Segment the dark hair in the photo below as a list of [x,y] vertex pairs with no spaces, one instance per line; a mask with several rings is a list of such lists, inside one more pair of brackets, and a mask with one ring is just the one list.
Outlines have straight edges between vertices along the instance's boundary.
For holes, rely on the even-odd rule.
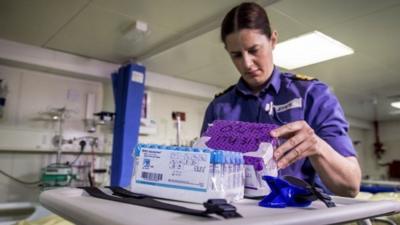
[[259,30],[263,34],[265,34],[269,39],[271,36],[271,29],[268,17],[266,12],[263,7],[262,7],[256,3],[248,2],[244,2],[230,10],[227,14],[223,20],[221,27],[221,40],[225,43],[226,36],[242,29],[255,29]]

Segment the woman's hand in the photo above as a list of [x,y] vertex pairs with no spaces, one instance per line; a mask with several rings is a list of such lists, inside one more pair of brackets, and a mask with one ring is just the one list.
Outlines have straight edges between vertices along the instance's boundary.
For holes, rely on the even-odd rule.
[[284,168],[291,164],[297,160],[305,157],[309,157],[311,164],[320,176],[325,185],[335,194],[337,195],[349,197],[355,197],[359,191],[361,180],[361,170],[356,157],[354,156],[349,156],[345,157],[341,155],[326,142],[315,134],[313,129],[304,121],[296,121],[282,126],[272,131],[271,134],[274,137],[285,138],[288,140],[278,147],[274,152],[274,156],[280,169]]
[[312,128],[304,121],[295,121],[282,126],[270,132],[272,136],[278,138],[284,138],[288,140],[278,147],[274,152],[274,156],[279,169],[285,168],[297,160],[308,156],[315,155],[319,154],[319,143],[321,139],[317,136]]

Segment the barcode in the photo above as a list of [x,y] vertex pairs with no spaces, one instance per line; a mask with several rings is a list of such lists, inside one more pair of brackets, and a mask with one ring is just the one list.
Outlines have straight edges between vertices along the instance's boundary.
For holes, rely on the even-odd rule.
[[158,181],[162,180],[163,174],[157,173],[142,172],[142,178],[146,180],[153,181]]

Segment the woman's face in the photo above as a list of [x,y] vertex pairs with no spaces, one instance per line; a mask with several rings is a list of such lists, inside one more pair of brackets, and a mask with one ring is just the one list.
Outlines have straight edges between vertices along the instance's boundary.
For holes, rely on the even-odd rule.
[[253,92],[258,93],[262,87],[272,74],[273,68],[272,50],[274,49],[277,41],[277,34],[274,30],[270,38],[263,34],[258,30],[254,29],[242,29],[234,33],[227,35],[225,41],[225,45],[226,49],[230,55],[233,62],[243,78],[253,91]]

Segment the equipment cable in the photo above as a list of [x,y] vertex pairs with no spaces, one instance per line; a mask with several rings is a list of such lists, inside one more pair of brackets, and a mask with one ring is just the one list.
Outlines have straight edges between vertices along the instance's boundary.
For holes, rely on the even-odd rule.
[[41,183],[40,179],[39,181],[24,181],[17,178],[7,173],[2,170],[0,170],[0,174],[1,174],[16,182],[26,185],[32,185],[39,184]]

